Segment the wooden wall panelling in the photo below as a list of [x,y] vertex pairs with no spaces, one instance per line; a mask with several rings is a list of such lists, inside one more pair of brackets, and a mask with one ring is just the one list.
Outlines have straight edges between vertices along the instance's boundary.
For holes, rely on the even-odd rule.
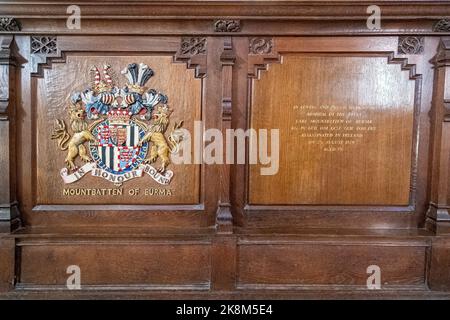
[[21,251],[21,267],[16,290],[45,290],[66,289],[67,268],[72,265],[77,265],[80,269],[81,290],[97,290],[209,290],[210,286],[211,262],[211,243],[202,236],[198,237],[193,236],[180,239],[167,237],[163,239],[152,238],[148,239],[92,238],[62,238],[50,240],[35,238],[30,238],[19,241],[18,245]]
[[[82,29],[66,31],[66,5],[57,1],[40,5],[38,11],[34,2],[20,0],[0,5],[2,15],[21,18],[0,21],[1,34],[16,33],[17,56],[22,58],[16,93],[17,115],[17,168],[7,168],[18,173],[17,193],[26,228],[10,235],[10,221],[0,239],[0,291],[15,289],[12,295],[28,297],[35,288],[45,292],[64,288],[65,268],[72,263],[82,265],[86,287],[78,297],[106,297],[110,291],[112,296],[164,297],[319,297],[340,295],[361,297],[356,292],[367,296],[430,295],[426,284],[433,290],[449,290],[448,267],[449,242],[446,237],[448,220],[448,146],[444,139],[446,118],[447,46],[445,37],[434,62],[436,72],[434,95],[432,91],[433,71],[429,62],[435,53],[438,42],[436,35],[448,36],[450,8],[437,2],[393,3],[380,4],[383,14],[382,31],[368,30],[366,26],[367,5],[350,0],[325,6],[299,1],[273,1],[204,3],[200,1],[184,1],[183,6],[143,1],[132,5],[125,16],[121,8],[95,2],[79,3],[83,13]],[[181,100],[201,99],[201,108],[197,114],[204,128],[248,128],[254,119],[253,94],[261,75],[267,79],[293,57],[318,59],[314,82],[329,70],[337,70],[348,59],[383,58],[384,71],[396,69],[392,74],[404,85],[403,77],[409,79],[401,92],[390,92],[393,97],[401,98],[414,91],[415,113],[411,125],[411,113],[406,112],[407,125],[415,130],[409,135],[398,129],[404,147],[410,144],[411,166],[406,166],[407,151],[397,158],[405,167],[400,194],[392,194],[380,204],[376,197],[364,205],[320,200],[305,205],[298,196],[290,201],[275,201],[273,193],[265,197],[252,196],[248,187],[252,168],[245,165],[199,165],[195,183],[184,183],[183,201],[123,201],[111,198],[107,207],[98,199],[68,203],[43,190],[56,182],[43,175],[56,172],[50,154],[60,163],[65,155],[52,149],[48,135],[46,117],[54,119],[56,110],[46,107],[58,105],[70,92],[66,89],[74,83],[71,72],[82,80],[83,58],[91,62],[113,59],[121,62],[159,61],[155,82],[163,72],[189,73],[189,77],[170,78],[182,96],[183,83],[201,82],[201,88]],[[384,271],[383,283],[387,288],[376,293],[365,291],[366,267],[370,263],[380,264]],[[282,93],[268,98],[264,107],[276,99],[282,108],[287,82],[268,90]],[[429,117],[432,95],[433,103],[431,137],[434,141],[429,150]],[[337,57],[337,67],[323,68],[329,57]],[[429,203],[428,230],[421,230]],[[173,107],[178,121],[182,116],[177,111],[190,109],[179,105]],[[60,290],[55,295],[76,296]],[[198,198],[188,192],[197,188]],[[408,173],[411,181],[407,191]]]
[[397,240],[340,238],[330,239],[290,237],[269,239],[255,236],[240,238],[238,242],[238,275],[237,288],[242,289],[256,289],[260,290],[269,289],[310,289],[316,286],[331,289],[352,290],[367,290],[367,268],[372,265],[379,265],[381,272],[381,286],[383,290],[397,289],[408,290],[422,290],[426,288],[426,250],[428,245],[426,241],[409,239]]
[[[40,90],[55,90],[48,83],[40,79],[56,75],[64,69],[68,60],[75,61],[81,57],[85,56],[92,60],[113,59],[108,57],[114,54],[121,57],[128,56],[127,59],[138,60],[145,55],[152,57],[174,57],[171,65],[178,66],[177,62],[186,63],[188,68],[194,69],[194,73],[191,77],[196,76],[201,83],[201,92],[198,92],[201,104],[197,113],[197,117],[214,118],[207,113],[198,113],[211,101],[204,101],[206,94],[206,87],[215,85],[214,78],[203,79],[206,71],[206,38],[201,49],[195,43],[198,39],[194,39],[194,48],[185,48],[186,39],[177,37],[173,38],[115,37],[93,37],[79,36],[71,37],[59,36],[54,39],[57,48],[52,52],[37,51],[32,48],[33,38],[24,37],[18,41],[21,50],[28,59],[25,71],[29,70],[33,75],[31,82],[31,96],[28,90],[22,92],[24,98],[29,100],[30,105],[23,104],[24,112],[33,105],[29,112],[25,112],[21,123],[28,122],[31,128],[37,125],[30,118],[40,100],[46,97],[33,95]],[[86,225],[86,218],[92,220],[87,224],[105,223],[105,218],[109,225],[129,223],[133,224],[149,222],[155,226],[176,226],[184,220],[188,225],[206,227],[210,225],[210,220],[214,221],[215,216],[212,212],[217,208],[213,189],[205,189],[208,195],[203,193],[204,183],[199,181],[205,178],[205,173],[210,169],[202,167],[202,173],[198,178],[197,186],[199,199],[190,204],[176,204],[170,207],[166,205],[136,204],[131,201],[104,206],[93,204],[69,205],[59,202],[52,203],[47,200],[39,200],[36,195],[30,197],[36,190],[38,180],[34,182],[34,190],[26,190],[29,175],[21,175],[25,194],[21,195],[29,202],[23,204],[23,208],[32,208],[36,214],[31,214],[26,210],[25,216],[28,223],[35,225],[74,225],[75,221],[80,217],[79,223]],[[33,130],[24,125],[22,135],[30,130],[31,140],[24,139],[24,144],[20,150],[24,167],[28,163],[36,161],[31,154],[26,154],[37,137],[38,144],[46,138],[42,135],[34,137]],[[203,211],[207,205],[211,214],[205,216],[197,214]],[[175,110],[189,110],[186,105],[174,106]],[[33,116],[41,119],[46,115],[37,113]],[[73,213],[70,215],[58,213],[67,210]],[[36,169],[33,169],[32,180],[36,177]],[[167,70],[157,70],[160,76]],[[172,101],[176,101],[177,97],[172,94]],[[181,121],[182,113],[177,115]],[[67,72],[73,72],[71,66]],[[41,169],[39,175],[45,174]],[[193,125],[192,120],[188,125]],[[178,179],[183,179],[181,174]],[[26,82],[24,88],[28,88]],[[56,216],[60,218],[50,218]]]
[[[296,204],[291,206],[282,203],[275,205],[250,204],[244,207],[248,214],[248,221],[257,225],[262,225],[270,218],[270,224],[296,224],[302,227],[333,227],[337,226],[375,228],[401,228],[416,227],[423,223],[426,192],[424,188],[426,184],[426,175],[417,173],[417,167],[426,168],[427,164],[427,155],[421,154],[419,160],[418,145],[421,151],[428,144],[427,125],[419,136],[419,124],[427,121],[427,112],[429,108],[429,100],[422,101],[422,88],[427,91],[424,96],[429,99],[431,95],[428,91],[431,72],[428,69],[428,60],[432,57],[434,48],[427,47],[421,54],[411,54],[397,53],[399,39],[395,37],[374,38],[360,37],[356,39],[342,38],[286,38],[278,37],[268,44],[259,49],[252,49],[252,42],[256,45],[264,43],[249,38],[247,46],[251,49],[248,56],[248,68],[249,86],[248,106],[252,103],[251,96],[254,92],[252,86],[256,83],[260,72],[266,72],[265,77],[270,78],[271,61],[277,61],[279,56],[306,53],[302,56],[320,56],[381,57],[386,65],[397,64],[401,66],[390,66],[397,74],[405,76],[413,87],[411,94],[413,107],[414,123],[411,127],[413,131],[411,143],[406,145],[411,155],[410,187],[406,186],[407,192],[411,194],[407,202],[403,206],[386,205],[385,201],[376,201],[374,206],[366,202],[366,206],[354,205],[327,206],[325,202],[319,202],[317,206]],[[281,88],[279,94],[273,98],[283,104],[283,94]],[[417,69],[425,73],[427,83],[423,86],[422,75],[418,73]],[[235,198],[249,196],[237,191]],[[250,197],[245,201],[241,198],[240,203],[249,203]],[[273,68],[279,68],[277,63]],[[249,114],[246,121],[250,121]],[[313,213],[320,211],[320,215]],[[273,217],[279,216],[280,220]],[[247,122],[246,127],[251,125]]]

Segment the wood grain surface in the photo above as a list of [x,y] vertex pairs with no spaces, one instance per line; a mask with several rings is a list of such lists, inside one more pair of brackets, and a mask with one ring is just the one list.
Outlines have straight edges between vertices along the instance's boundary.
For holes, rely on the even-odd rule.
[[[64,188],[85,188],[116,189],[113,183],[100,178],[94,177],[88,174],[80,180],[71,184],[64,184],[58,173],[65,166],[64,162],[67,152],[59,150],[56,142],[50,139],[51,133],[55,119],[64,119],[69,126],[68,108],[70,95],[76,90],[81,91],[90,85],[89,71],[92,65],[97,65],[100,69],[106,63],[110,64],[120,87],[124,87],[126,79],[119,72],[131,62],[144,63],[154,70],[155,74],[146,85],[169,96],[169,107],[174,110],[170,118],[167,136],[174,123],[184,120],[184,127],[193,133],[194,121],[200,120],[201,104],[201,80],[194,78],[194,71],[187,69],[185,65],[173,63],[173,57],[161,55],[147,56],[68,56],[66,64],[55,64],[52,69],[46,70],[43,79],[37,79],[37,113],[36,125],[38,129],[36,145],[37,157],[37,204],[44,204],[139,204],[194,204],[199,203],[199,197],[200,173],[198,165],[171,164],[168,168],[174,171],[173,181],[167,186],[161,186],[146,175],[126,182],[122,185],[123,191],[122,196],[114,195],[90,196],[77,195],[69,196],[63,194]],[[127,193],[133,188],[140,188],[140,193],[136,196],[131,196]],[[164,195],[163,189],[170,189],[171,195]],[[157,169],[160,165],[158,161],[154,165]]]
[[304,204],[327,205],[408,205],[410,196],[412,153],[415,82],[409,79],[409,72],[401,70],[400,65],[388,64],[387,57],[372,57],[284,54],[282,64],[272,64],[267,72],[262,72],[260,81],[255,79],[252,104],[251,127],[257,129],[280,129],[280,169],[276,175],[260,175],[260,166],[251,166],[250,172],[249,199],[250,204]]

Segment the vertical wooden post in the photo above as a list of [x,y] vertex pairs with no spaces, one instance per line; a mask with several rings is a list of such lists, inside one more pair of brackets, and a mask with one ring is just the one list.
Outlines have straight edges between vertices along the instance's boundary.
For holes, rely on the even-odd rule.
[[435,71],[431,117],[431,157],[430,188],[429,192],[430,196],[430,202],[427,217],[427,227],[438,234],[445,233],[450,233],[450,38],[443,38],[440,43],[437,54],[434,59]]
[[20,226],[20,221],[17,207],[16,194],[16,168],[15,132],[16,128],[15,124],[16,80],[16,61],[13,55],[13,36],[0,36],[0,151],[0,175],[1,179],[0,186],[0,291],[7,291],[12,289],[14,284],[15,246],[15,242],[13,238],[9,236],[9,233]]
[[[232,46],[232,41],[231,37],[226,37],[224,41],[224,47],[220,59],[222,66],[222,136],[225,137],[227,129],[231,129],[232,97],[232,76],[233,66],[236,58]],[[230,164],[223,164],[220,168],[220,196],[216,218],[216,227],[218,233],[222,233],[229,234],[233,232],[233,220],[231,212],[230,195]],[[224,153],[226,154],[227,145],[224,148]]]
[[428,280],[428,284],[432,290],[450,290],[450,187],[450,38],[442,38],[436,55],[433,62],[435,66],[431,118],[431,151],[430,185],[429,194],[430,202],[427,214],[426,226],[430,230],[436,233],[440,237],[433,238],[432,244]]
[[19,218],[17,206],[16,191],[16,170],[15,129],[16,131],[15,118],[16,66],[16,61],[13,55],[13,36],[2,36],[0,39],[0,145],[1,149],[0,156],[0,178],[2,176],[0,190],[0,233],[9,232],[13,229],[17,228],[19,224]]
[[[212,259],[213,263],[212,282],[212,290],[219,291],[230,291],[235,289],[236,267],[236,240],[233,234],[233,219],[231,211],[230,196],[230,164],[222,164],[220,167],[220,191],[218,207],[216,215],[216,231],[218,235],[213,239]],[[232,73],[235,60],[235,55],[233,50],[231,37],[225,37],[223,50],[220,59],[222,66],[222,97],[221,102],[222,108],[222,119],[221,124],[222,136],[225,137],[227,129],[231,129],[232,99]],[[226,144],[224,144],[224,154],[226,154]]]

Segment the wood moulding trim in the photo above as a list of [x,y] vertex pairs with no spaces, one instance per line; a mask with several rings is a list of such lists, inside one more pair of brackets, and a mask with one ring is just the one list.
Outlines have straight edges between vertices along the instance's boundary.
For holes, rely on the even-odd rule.
[[241,283],[236,284],[236,289],[241,290],[294,290],[313,291],[317,290],[338,291],[356,291],[360,292],[381,291],[386,292],[390,291],[394,292],[403,291],[422,291],[428,289],[425,283],[418,285],[383,285],[381,290],[369,290],[366,285],[326,285],[316,284],[312,285],[292,284],[268,284],[246,283]]
[[309,245],[311,244],[325,246],[359,246],[376,247],[380,246],[385,247],[425,247],[427,248],[431,246],[431,240],[427,238],[413,240],[408,238],[404,239],[400,238],[393,238],[386,240],[371,239],[370,241],[366,239],[345,239],[345,237],[340,238],[332,237],[332,239],[328,239],[313,237],[313,238],[305,236],[303,239],[285,239],[287,240],[273,239],[260,240],[252,239],[238,239],[240,240],[236,243],[241,246],[266,245],[279,245],[283,246],[288,245]]
[[166,205],[37,205],[31,210],[36,211],[149,211],[151,210],[156,211],[160,210],[165,211],[165,210],[176,211],[203,211],[205,208],[204,204],[184,205],[170,205],[164,204]]
[[5,293],[0,293],[0,298],[7,299],[18,299],[22,298],[35,299],[42,299],[43,295],[48,299],[118,299],[206,299],[228,300],[235,299],[252,299],[267,300],[276,298],[279,299],[317,299],[318,297],[332,299],[360,299],[364,298],[371,299],[378,299],[382,298],[389,299],[407,298],[414,299],[450,299],[450,293],[441,291],[432,291],[427,288],[420,290],[411,290],[408,288],[405,290],[352,290],[348,288],[339,288],[334,290],[324,290],[320,288],[308,290],[249,290],[193,291],[186,290],[178,293],[174,291],[140,291],[136,290],[128,291],[106,291],[94,290],[86,292],[79,290],[51,290],[33,291],[17,290]]
[[[154,284],[140,284],[132,285],[134,284],[124,285],[117,284],[105,285],[82,285],[82,290],[85,291],[158,291],[162,290],[179,291],[196,290],[201,291],[210,290],[210,282],[202,282],[204,283],[192,284],[180,284],[176,285]],[[55,285],[41,285],[22,283],[16,283],[15,290],[18,291],[60,291],[62,290],[67,291],[67,286]]]
[[346,205],[279,205],[263,205],[247,204],[244,208],[244,210],[251,211],[258,211],[262,210],[283,212],[284,211],[321,211],[346,212],[358,212],[362,211],[381,212],[396,212],[413,213],[415,210],[415,206],[411,205],[407,206],[386,206],[382,205],[378,206]]
[[[96,19],[102,17],[106,19],[122,18],[135,19],[139,18],[146,19],[158,19],[178,16],[188,18],[212,18],[219,19],[223,17],[253,17],[258,15],[276,18],[284,17],[289,18],[320,18],[345,17],[349,19],[365,19],[367,15],[367,4],[357,0],[343,0],[336,3],[332,1],[325,6],[315,1],[266,1],[262,0],[256,1],[158,1],[145,0],[133,3],[133,10],[124,10],[114,1],[84,1],[76,2],[87,19]],[[450,15],[450,8],[442,5],[442,1],[410,0],[388,0],[378,4],[387,18],[396,17],[431,17],[438,19]],[[9,1],[1,4],[0,8],[4,16],[19,16],[23,18],[43,19],[51,17],[55,19],[67,19],[67,3],[63,1],[46,2],[40,5],[40,11],[36,12],[36,1],[27,1]],[[405,11],[405,4],[414,4],[409,7]]]
[[[30,49],[32,69],[31,76],[43,78],[44,74],[43,69],[51,69],[53,63],[66,63],[67,55],[79,52],[83,52],[83,50],[79,51],[72,47],[67,49],[63,46],[66,42],[70,42],[71,37],[67,37],[63,42],[59,37],[50,35],[30,36],[31,45]],[[176,50],[170,49],[163,52],[163,54],[172,55],[174,63],[185,63],[188,69],[195,69],[195,78],[202,78],[206,76],[207,68],[206,62],[207,58],[207,39],[204,37],[181,37],[179,46]],[[142,50],[138,53],[153,53],[158,51]],[[110,50],[107,52],[126,52],[126,50]],[[94,52],[100,54],[107,51],[103,50],[95,50]],[[79,36],[73,41],[80,41]],[[134,51],[130,51],[129,55],[133,55]],[[42,42],[45,38],[45,43]]]
[[153,235],[142,240],[143,236],[139,236],[141,240],[127,237],[125,237],[121,240],[120,238],[109,236],[102,236],[98,238],[80,238],[76,236],[72,237],[65,235],[65,240],[61,239],[62,235],[58,235],[58,238],[54,240],[48,240],[44,234],[45,238],[41,239],[35,238],[20,239],[17,243],[17,247],[30,246],[95,246],[99,245],[122,246],[147,245],[171,245],[169,246],[178,245],[195,245],[212,246],[212,240],[205,239],[209,235],[201,236],[197,236],[198,239],[191,239],[184,236],[181,240],[173,239],[161,239],[157,238]]

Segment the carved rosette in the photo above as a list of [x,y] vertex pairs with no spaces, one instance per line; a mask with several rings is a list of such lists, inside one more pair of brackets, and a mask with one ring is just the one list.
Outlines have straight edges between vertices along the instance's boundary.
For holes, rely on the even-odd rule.
[[19,21],[14,18],[7,18],[4,17],[0,18],[0,31],[19,31],[21,30],[21,26],[19,22]]
[[435,32],[450,32],[450,19],[445,18],[436,22],[433,26],[432,30]]
[[259,79],[261,71],[267,70],[268,65],[272,63],[279,63],[281,60],[281,55],[277,52],[275,40],[271,37],[253,37],[248,39],[249,43],[248,62],[248,76],[251,78]]
[[192,55],[205,54],[206,52],[206,38],[197,37],[193,37],[191,38],[182,38],[180,51],[182,55]]
[[398,42],[398,53],[401,54],[422,54],[424,50],[424,37],[420,36],[400,36]]
[[214,31],[217,32],[239,32],[241,31],[241,27],[240,20],[217,20],[214,25]]
[[272,52],[273,46],[273,39],[271,38],[251,38],[249,41],[249,50],[250,54],[269,54]]

